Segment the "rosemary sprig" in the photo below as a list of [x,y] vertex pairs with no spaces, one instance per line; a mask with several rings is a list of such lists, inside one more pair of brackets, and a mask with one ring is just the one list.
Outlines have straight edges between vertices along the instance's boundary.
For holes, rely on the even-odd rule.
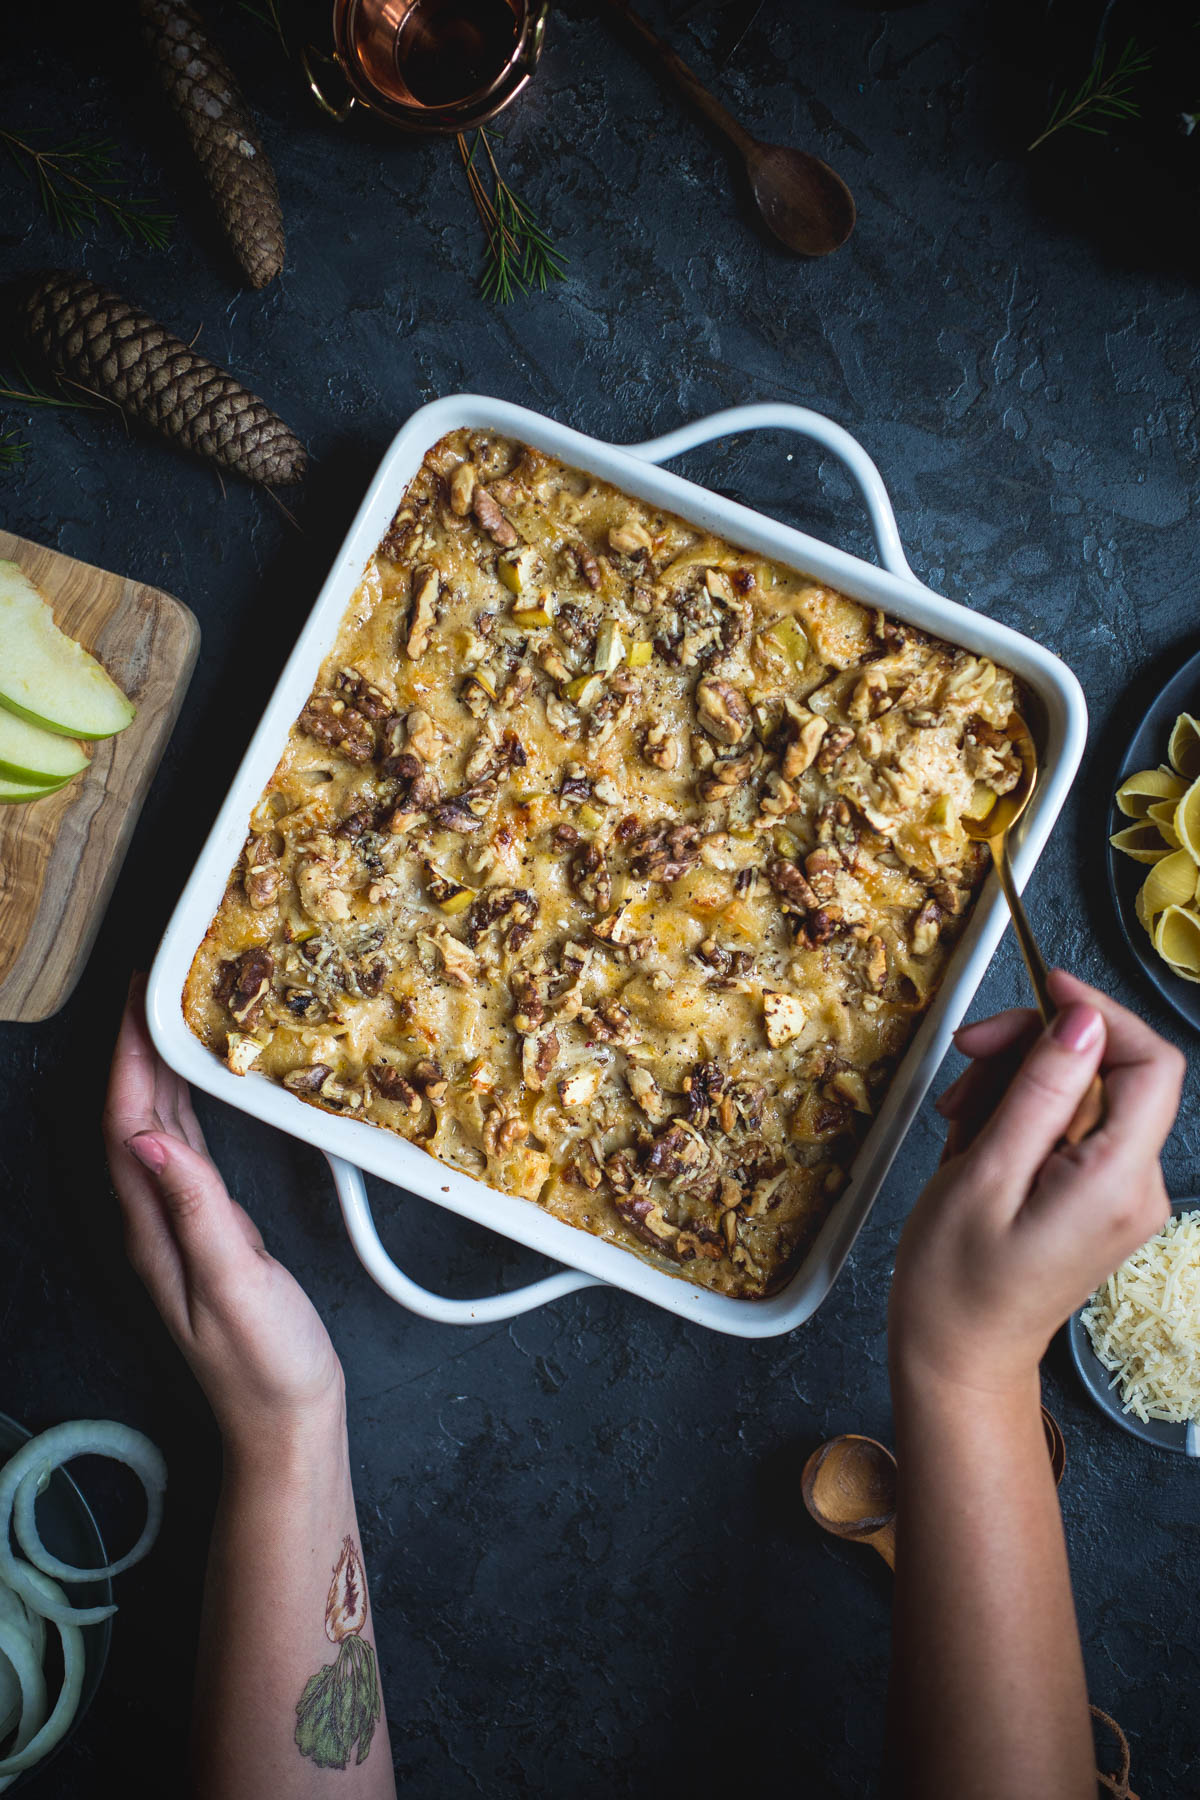
[[64,409],[98,410],[103,397],[65,377],[55,377],[57,384],[77,387],[83,398],[76,399],[53,393],[33,382],[23,367],[17,363],[17,378],[25,385],[19,388],[0,380],[0,400],[31,407],[44,407]]
[[1055,132],[1068,127],[1104,136],[1109,128],[1095,119],[1126,119],[1140,116],[1140,103],[1132,96],[1138,77],[1150,69],[1152,52],[1139,49],[1131,37],[1120,52],[1111,68],[1106,68],[1106,48],[1101,49],[1088,73],[1073,96],[1064,91],[1057,100],[1044,130],[1027,148],[1034,151]]
[[29,447],[28,443],[19,437],[15,429],[11,428],[0,433],[0,469],[9,470],[20,467],[24,463]]
[[[484,265],[479,282],[482,296],[503,304],[535,288],[544,292],[551,281],[565,279],[566,260],[527,203],[520,199],[501,177],[487,132],[481,128],[476,133],[474,143],[468,148],[464,134],[458,134],[457,141],[467,180],[487,241]],[[491,192],[475,157],[481,143],[491,172]]]
[[290,50],[287,42],[280,9],[280,0],[261,0],[261,4],[253,0],[240,0],[241,8],[259,23],[276,34],[286,54],[290,57]]
[[97,225],[105,213],[125,236],[137,239],[150,248],[163,249],[168,244],[173,218],[147,200],[115,193],[120,180],[113,142],[79,137],[51,147],[39,147],[9,131],[0,128],[0,142],[16,165],[34,182],[41,203],[54,224],[74,237]]

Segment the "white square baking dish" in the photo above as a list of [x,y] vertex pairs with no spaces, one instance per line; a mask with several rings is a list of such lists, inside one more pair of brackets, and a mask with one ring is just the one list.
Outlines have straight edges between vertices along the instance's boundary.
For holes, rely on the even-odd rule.
[[[1012,858],[1019,886],[1027,879],[1061,809],[1082,754],[1087,724],[1083,693],[1069,668],[1036,642],[931,592],[909,570],[882,478],[865,452],[841,427],[817,414],[786,404],[755,405],[723,411],[648,443],[616,447],[523,408],[486,397],[463,395],[441,399],[416,412],[390,445],[295,646],[165,932],[150,976],[147,1005],[152,1037],[165,1060],[191,1084],[323,1150],[331,1163],[348,1232],[361,1261],[385,1292],[424,1317],[469,1324],[508,1317],[583,1286],[606,1282],[712,1329],[745,1338],[787,1333],[808,1318],[830,1290],[1004,930],[1008,917],[995,876],[989,876],[934,1002],[905,1054],[843,1191],[805,1258],[779,1293],[764,1300],[717,1295],[548,1215],[536,1203],[495,1191],[379,1127],[319,1111],[262,1076],[236,1076],[191,1034],[180,1007],[185,978],[242,848],[250,812],[271,776],[355,588],[429,447],[456,427],[490,430],[527,442],[642,499],[941,637],[1004,664],[1025,683],[1042,770]],[[884,566],[879,568],[671,474],[659,464],[716,437],[765,428],[798,431],[843,460],[863,492]],[[485,1225],[566,1265],[565,1270],[521,1289],[476,1300],[449,1300],[423,1290],[397,1267],[380,1242],[368,1207],[363,1170]]]

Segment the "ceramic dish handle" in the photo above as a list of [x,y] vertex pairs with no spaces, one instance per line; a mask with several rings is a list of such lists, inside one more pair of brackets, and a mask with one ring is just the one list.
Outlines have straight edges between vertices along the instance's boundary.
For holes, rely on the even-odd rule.
[[882,564],[890,572],[906,580],[915,580],[904,553],[891,501],[878,468],[863,447],[845,429],[823,415],[789,403],[758,403],[729,409],[695,420],[659,438],[622,447],[632,454],[658,464],[717,438],[753,430],[772,429],[793,431],[824,446],[841,460],[858,484],[870,517]]
[[396,1265],[381,1242],[372,1215],[362,1170],[326,1151],[347,1230],[356,1253],[370,1276],[391,1298],[418,1315],[438,1323],[471,1325],[507,1320],[583,1288],[603,1284],[597,1276],[566,1269],[515,1290],[476,1299],[454,1299],[434,1294],[421,1286]]

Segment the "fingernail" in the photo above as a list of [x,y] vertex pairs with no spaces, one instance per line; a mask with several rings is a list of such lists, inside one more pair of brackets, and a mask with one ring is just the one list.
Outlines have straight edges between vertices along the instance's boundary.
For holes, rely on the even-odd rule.
[[1081,1053],[1094,1047],[1103,1031],[1103,1019],[1096,1009],[1083,1003],[1076,1002],[1069,1005],[1057,1014],[1050,1028],[1051,1035],[1063,1048]]
[[161,1173],[167,1159],[165,1148],[159,1139],[149,1133],[140,1133],[126,1140],[126,1146],[147,1169],[156,1174]]

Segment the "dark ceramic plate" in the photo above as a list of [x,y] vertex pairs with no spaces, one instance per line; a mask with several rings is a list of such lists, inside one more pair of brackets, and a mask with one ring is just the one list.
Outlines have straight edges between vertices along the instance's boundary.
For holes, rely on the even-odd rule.
[[[77,1567],[100,1567],[108,1560],[97,1524],[79,1489],[62,1469],[57,1469],[37,1503],[37,1522],[40,1535],[51,1554]],[[111,1632],[111,1620],[84,1628],[85,1670],[79,1707],[67,1737],[33,1768],[18,1775],[6,1792],[15,1793],[26,1783],[33,1785],[78,1725],[99,1687],[108,1654]],[[86,1584],[62,1584],[69,1600],[76,1605],[98,1605],[112,1603],[112,1583],[107,1579]],[[30,1438],[30,1431],[0,1412],[0,1466]],[[51,1704],[58,1690],[61,1662],[57,1655],[57,1633],[52,1625],[47,1627],[47,1666]]]
[[[1110,889],[1122,930],[1133,955],[1165,1002],[1195,1030],[1200,1031],[1200,983],[1190,982],[1172,973],[1153,948],[1134,911],[1137,894],[1151,866],[1134,860],[1109,845],[1107,854]],[[1114,791],[1129,775],[1144,769],[1155,768],[1167,761],[1167,744],[1172,726],[1181,712],[1200,713],[1200,651],[1187,660],[1150,704],[1129,743],[1114,784]],[[1120,812],[1113,799],[1110,809],[1109,835],[1132,822]]]
[[[1115,1423],[1142,1441],[1158,1447],[1194,1456],[1200,1455],[1200,1431],[1193,1425],[1174,1424],[1156,1420],[1144,1422],[1131,1413],[1124,1413],[1119,1388],[1110,1385],[1113,1377],[1096,1356],[1086,1329],[1082,1323],[1081,1309],[1072,1315],[1068,1325],[1068,1333],[1071,1356],[1083,1385],[1098,1408]],[[1200,1207],[1200,1199],[1190,1198],[1172,1202],[1172,1212],[1181,1213]]]

